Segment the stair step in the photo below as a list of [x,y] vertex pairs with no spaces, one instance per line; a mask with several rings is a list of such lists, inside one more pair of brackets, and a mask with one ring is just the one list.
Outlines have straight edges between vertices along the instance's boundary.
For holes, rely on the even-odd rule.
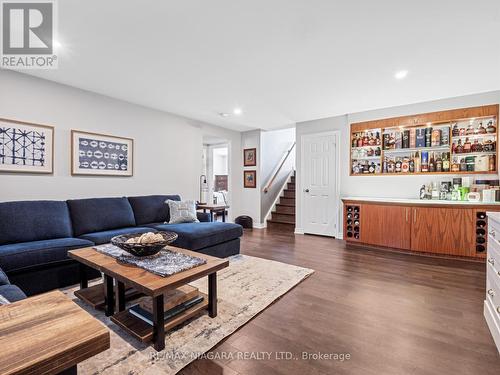
[[267,229],[274,230],[289,232],[293,233],[295,228],[295,224],[279,222],[280,221],[271,220],[267,220]]
[[276,204],[276,213],[295,214],[295,207],[294,205],[290,205]]
[[291,190],[285,189],[284,192],[284,197],[289,198],[295,198],[295,190]]
[[272,216],[271,220],[285,223],[289,223],[294,224],[295,222],[295,214],[291,214],[283,213],[272,212]]
[[279,204],[291,206],[295,206],[295,198],[281,197],[280,198]]
[[291,190],[295,190],[296,186],[295,183],[289,182],[287,185],[287,189]]

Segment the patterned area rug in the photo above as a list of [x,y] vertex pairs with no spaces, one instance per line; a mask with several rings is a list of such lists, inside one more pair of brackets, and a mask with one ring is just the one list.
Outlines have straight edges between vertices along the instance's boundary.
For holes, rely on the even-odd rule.
[[[91,309],[72,294],[76,287],[62,290],[83,308],[105,324],[111,331],[111,346],[109,350],[79,364],[78,371],[82,374],[175,374],[199,356],[209,350],[279,298],[292,288],[314,272],[313,270],[245,255],[237,255],[230,258],[230,266],[218,273],[218,316],[212,319],[205,313],[197,318],[186,322],[185,324],[166,334],[166,349],[158,354],[151,346],[146,345],[130,336],[104,316],[104,312]],[[207,280],[204,278],[190,284],[197,287],[203,292],[207,293]]]

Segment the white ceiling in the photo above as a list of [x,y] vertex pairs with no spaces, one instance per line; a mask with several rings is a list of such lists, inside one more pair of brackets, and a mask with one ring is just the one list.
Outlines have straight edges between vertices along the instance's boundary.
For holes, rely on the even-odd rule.
[[[496,0],[405,0],[245,0],[135,0],[65,0],[58,3],[61,50],[58,71],[28,72],[44,78],[162,110],[179,114],[237,130],[278,128],[302,121],[365,110],[492,90],[500,89],[500,1]],[[231,112],[237,105],[244,110],[241,116],[220,117],[217,112]],[[400,69],[409,69],[408,77],[401,81],[394,79],[393,74]]]

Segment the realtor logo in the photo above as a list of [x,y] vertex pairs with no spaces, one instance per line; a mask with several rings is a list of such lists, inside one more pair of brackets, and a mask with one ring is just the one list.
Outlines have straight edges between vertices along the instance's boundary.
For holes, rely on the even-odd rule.
[[1,61],[0,67],[11,69],[52,69],[57,68],[57,57],[54,53],[55,19],[55,3],[51,0],[26,2],[11,0],[2,0],[1,3],[2,36]]

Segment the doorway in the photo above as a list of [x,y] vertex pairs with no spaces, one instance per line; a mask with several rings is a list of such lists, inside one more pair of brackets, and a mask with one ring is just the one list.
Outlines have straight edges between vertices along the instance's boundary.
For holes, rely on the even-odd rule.
[[339,132],[334,131],[330,132],[305,135],[301,138],[301,175],[302,221],[304,233],[336,237],[338,236],[339,208],[340,203],[339,194]]
[[[230,207],[230,145],[228,141],[224,139],[216,137],[203,137],[203,164],[202,175],[206,176],[205,179],[206,183],[202,184],[201,189],[201,197],[206,203]],[[214,216],[214,220],[222,220],[222,213]],[[225,213],[229,215],[228,208]]]

